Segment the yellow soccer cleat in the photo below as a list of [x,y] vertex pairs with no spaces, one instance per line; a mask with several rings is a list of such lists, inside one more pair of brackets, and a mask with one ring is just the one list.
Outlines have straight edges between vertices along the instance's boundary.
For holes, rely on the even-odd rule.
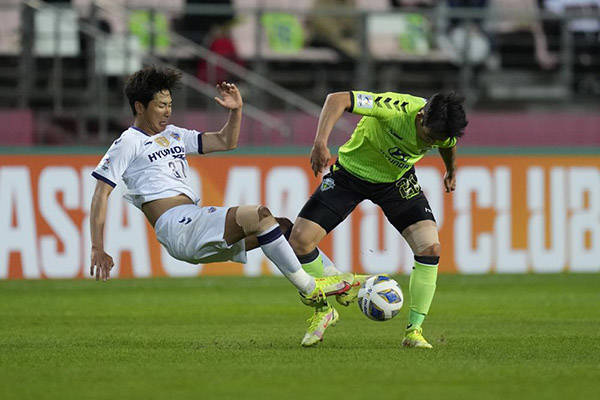
[[339,318],[338,312],[332,306],[325,305],[325,306],[316,308],[313,315],[308,319],[309,325],[307,330],[301,342],[301,346],[308,347],[316,345],[323,340],[323,336],[327,327],[335,325]]
[[354,274],[354,278],[350,289],[347,291],[336,295],[336,300],[340,305],[347,306],[349,305],[357,299],[359,289],[371,275],[366,275]]
[[301,300],[304,304],[315,307],[322,305],[323,300],[330,296],[337,295],[344,293],[351,289],[355,279],[353,274],[349,273],[321,278],[315,278],[315,288],[310,294],[304,295],[300,293]]
[[427,341],[422,335],[422,329],[421,327],[409,330],[408,329],[402,342],[403,347],[413,348],[430,349],[434,347],[429,343]]

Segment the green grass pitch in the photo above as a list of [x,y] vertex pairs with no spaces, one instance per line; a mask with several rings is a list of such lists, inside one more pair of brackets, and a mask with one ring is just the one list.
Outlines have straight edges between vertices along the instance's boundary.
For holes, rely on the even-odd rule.
[[[353,303],[349,308],[339,307],[341,317],[337,326],[330,328],[319,347],[304,349],[299,345],[310,309],[300,303],[291,285],[279,277],[244,278],[210,277],[187,279],[115,280],[105,283],[91,281],[0,281],[0,399],[338,399],[600,399],[600,274],[562,275],[533,275],[439,276],[437,294],[423,332],[435,347],[432,351],[400,348],[407,307],[395,319],[383,323],[367,320]],[[396,277],[407,295],[408,277]]]

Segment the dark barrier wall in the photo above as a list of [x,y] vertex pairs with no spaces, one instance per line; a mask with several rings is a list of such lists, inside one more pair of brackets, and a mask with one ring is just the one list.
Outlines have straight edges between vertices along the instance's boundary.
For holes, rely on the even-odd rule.
[[[545,146],[559,146],[563,147],[590,146],[600,147],[600,115],[569,112],[533,112],[495,113],[473,112],[468,115],[470,123],[461,142],[462,146],[508,146],[512,147]],[[269,146],[288,145],[311,145],[316,131],[317,118],[298,112],[272,114],[290,128],[290,136],[286,137],[279,133],[247,118],[244,119],[240,141],[241,145]],[[0,110],[0,145],[28,145],[44,142],[45,135],[49,134],[49,124],[44,123],[29,110]],[[226,116],[220,112],[196,112],[178,113],[174,115],[174,123],[204,131],[219,130]],[[330,145],[342,145],[351,134],[351,127],[347,130],[337,128],[331,136]],[[352,127],[360,117],[346,113],[348,126]],[[77,133],[73,132],[72,137],[64,136],[69,144],[74,142]],[[122,126],[126,127],[131,121],[127,118],[122,121]],[[121,132],[110,132],[110,139],[118,136]],[[91,134],[91,143],[95,143]]]
[[[508,146],[512,147],[535,146],[587,146],[600,147],[600,115],[561,112],[497,113],[472,112],[468,114],[469,124],[465,135],[461,140],[461,146]],[[283,137],[277,132],[266,130],[261,125],[246,118],[242,127],[241,144],[264,145],[289,144],[294,145],[310,145],[313,141],[317,125],[317,119],[300,113],[274,114],[291,128],[292,134],[290,138]],[[187,112],[181,121],[186,126],[198,129],[220,129],[224,116],[201,112]],[[331,145],[342,145],[350,135],[352,131],[335,130],[331,137]],[[346,117],[353,127],[359,117],[347,113]]]

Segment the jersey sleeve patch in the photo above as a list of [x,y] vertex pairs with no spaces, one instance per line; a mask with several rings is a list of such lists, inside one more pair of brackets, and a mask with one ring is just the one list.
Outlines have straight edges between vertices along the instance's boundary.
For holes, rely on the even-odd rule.
[[361,108],[372,109],[373,107],[373,97],[374,96],[361,93],[357,93],[356,96],[356,106],[357,108]]

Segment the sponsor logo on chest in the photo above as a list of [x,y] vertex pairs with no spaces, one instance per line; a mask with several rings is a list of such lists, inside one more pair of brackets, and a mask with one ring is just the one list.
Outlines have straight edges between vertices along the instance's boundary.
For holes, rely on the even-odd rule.
[[[170,156],[173,158],[185,159],[185,152],[183,146],[174,146],[159,150],[147,155],[150,162],[153,162],[164,158]],[[164,137],[163,139],[167,140]]]
[[411,156],[397,147],[393,147],[385,150],[381,149],[378,150],[385,158],[388,162],[401,169],[409,168],[415,162],[411,162]]

